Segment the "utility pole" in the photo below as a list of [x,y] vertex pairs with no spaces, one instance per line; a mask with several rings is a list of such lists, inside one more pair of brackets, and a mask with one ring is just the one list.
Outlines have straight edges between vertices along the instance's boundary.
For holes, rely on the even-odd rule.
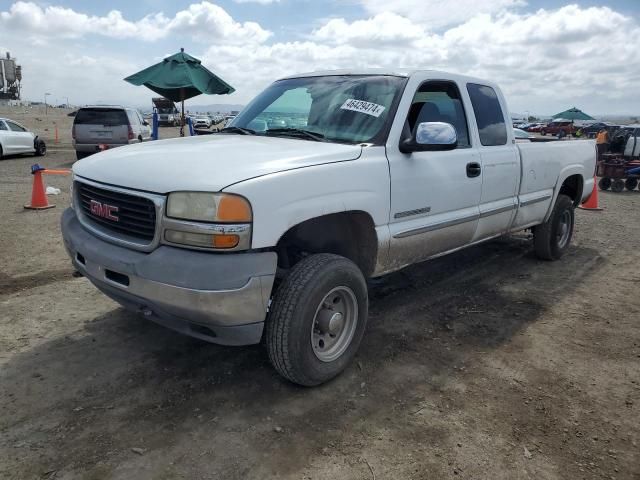
[[47,96],[48,96],[52,95],[49,93],[45,93],[44,95],[45,111],[45,115],[48,115],[48,111]]

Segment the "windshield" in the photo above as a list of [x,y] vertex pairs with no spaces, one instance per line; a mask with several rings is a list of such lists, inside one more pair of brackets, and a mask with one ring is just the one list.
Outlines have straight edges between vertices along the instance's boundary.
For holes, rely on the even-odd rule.
[[353,143],[371,143],[382,132],[403,89],[406,79],[401,77],[376,75],[372,76],[356,76],[350,75],[297,78],[277,81],[255,98],[231,123],[231,127],[248,130],[258,135],[287,136],[299,131],[311,132],[315,137],[330,141]]

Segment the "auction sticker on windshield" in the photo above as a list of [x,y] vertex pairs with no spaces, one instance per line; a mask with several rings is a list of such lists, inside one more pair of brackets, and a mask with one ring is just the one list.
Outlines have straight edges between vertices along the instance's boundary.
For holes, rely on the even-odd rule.
[[373,103],[360,100],[352,99],[347,99],[344,104],[340,107],[341,109],[353,111],[366,114],[371,116],[378,117],[382,114],[385,109],[384,106]]

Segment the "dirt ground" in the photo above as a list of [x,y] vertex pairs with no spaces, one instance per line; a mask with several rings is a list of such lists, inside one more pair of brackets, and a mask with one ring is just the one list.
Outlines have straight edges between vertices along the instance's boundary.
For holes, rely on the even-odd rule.
[[[640,479],[640,273],[637,248],[640,231],[640,193],[600,193],[603,213],[578,211],[574,246],[563,260],[552,263],[537,261],[525,234],[478,246],[392,275],[372,287],[369,327],[356,361],[341,377],[319,388],[305,389],[290,385],[272,370],[262,347],[236,348],[221,347],[185,337],[124,311],[81,278],[74,278],[60,239],[59,216],[69,202],[69,177],[50,177],[47,183],[62,189],[62,195],[49,197],[58,207],[40,213],[22,210],[29,197],[33,158],[15,157],[0,161],[0,478],[129,479],[268,479]],[[50,168],[71,167],[73,159],[67,124],[58,145],[49,143],[49,154],[38,162]],[[52,119],[36,121],[33,113],[15,119],[50,129]]]

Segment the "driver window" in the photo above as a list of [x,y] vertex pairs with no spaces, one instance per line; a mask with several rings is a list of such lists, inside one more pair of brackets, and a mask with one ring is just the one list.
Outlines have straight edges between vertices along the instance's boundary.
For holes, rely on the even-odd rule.
[[405,122],[405,138],[412,134],[419,123],[426,122],[443,122],[451,124],[455,129],[458,137],[457,148],[467,148],[471,147],[468,131],[466,116],[458,88],[454,83],[446,81],[428,81],[421,85],[415,94]]

